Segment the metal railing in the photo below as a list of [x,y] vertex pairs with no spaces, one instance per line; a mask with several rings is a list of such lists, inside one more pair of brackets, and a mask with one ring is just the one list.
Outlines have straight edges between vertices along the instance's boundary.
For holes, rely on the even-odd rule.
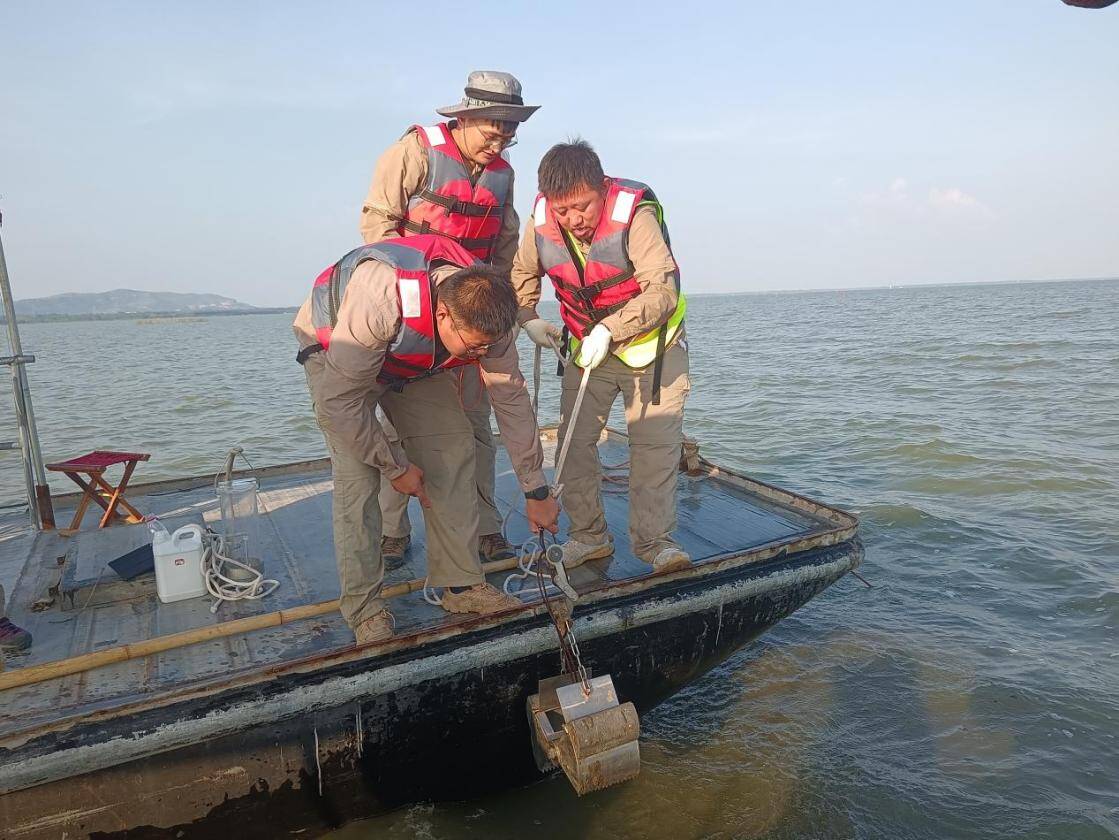
[[0,239],[0,289],[8,332],[11,355],[0,357],[0,365],[7,366],[11,373],[14,402],[19,436],[17,441],[0,442],[0,450],[20,449],[29,513],[33,526],[38,529],[54,527],[53,510],[39,443],[26,369],[26,365],[35,362],[35,356],[23,353],[2,243]]

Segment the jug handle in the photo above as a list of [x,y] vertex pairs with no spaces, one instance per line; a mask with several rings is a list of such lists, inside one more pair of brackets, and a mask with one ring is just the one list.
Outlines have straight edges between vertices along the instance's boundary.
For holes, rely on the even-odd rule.
[[188,524],[177,529],[172,536],[172,543],[177,546],[181,540],[187,538],[188,534],[196,535],[200,541],[203,536],[203,529],[197,524]]

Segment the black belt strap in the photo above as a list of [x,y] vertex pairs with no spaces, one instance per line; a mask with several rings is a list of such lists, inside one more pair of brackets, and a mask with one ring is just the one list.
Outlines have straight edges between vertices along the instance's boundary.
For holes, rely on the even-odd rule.
[[511,104],[519,106],[523,106],[523,100],[521,96],[514,94],[508,94],[470,87],[466,87],[464,91],[467,97],[486,102],[492,102],[504,104]]
[[624,308],[629,302],[629,300],[623,300],[605,307],[590,308],[587,314],[591,317],[593,322],[597,323],[608,316]]
[[565,307],[589,328],[595,325],[608,316],[624,308],[630,301],[623,300],[609,306],[595,308],[591,307],[581,308],[577,305],[569,304],[561,299],[561,305]]
[[404,229],[412,233],[421,234],[437,234],[450,239],[458,243],[467,250],[480,249],[492,250],[496,243],[497,236],[479,238],[461,237],[433,229],[429,222],[417,223],[410,220],[403,220],[401,224]]
[[298,364],[303,365],[310,356],[316,353],[324,351],[326,348],[320,343],[314,343],[303,348],[296,354],[296,360]]
[[407,384],[430,377],[447,370],[447,368],[439,367],[428,369],[421,369],[424,371],[414,376],[404,378],[393,376],[382,371],[378,376],[378,381],[382,384],[387,385],[393,392],[400,393]]
[[615,276],[595,283],[581,286],[568,283],[562,280],[553,277],[553,283],[563,289],[566,293],[579,300],[589,307],[593,298],[601,292],[605,290],[621,284],[633,278],[634,274],[632,270],[627,270]]
[[502,206],[496,205],[488,205],[456,199],[446,196],[440,195],[425,188],[420,190],[417,196],[422,200],[442,206],[451,213],[467,216],[480,217],[486,217],[498,214],[503,210]]

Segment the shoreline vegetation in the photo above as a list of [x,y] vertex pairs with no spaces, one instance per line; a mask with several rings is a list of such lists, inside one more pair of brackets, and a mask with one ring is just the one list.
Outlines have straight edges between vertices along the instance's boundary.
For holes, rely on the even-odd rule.
[[[148,323],[156,321],[198,321],[209,317],[294,313],[298,311],[298,305],[284,307],[259,307],[202,311],[134,312],[72,314],[18,315],[19,324],[65,322],[100,321],[134,320],[138,323]],[[0,323],[6,323],[5,319],[0,315]]]

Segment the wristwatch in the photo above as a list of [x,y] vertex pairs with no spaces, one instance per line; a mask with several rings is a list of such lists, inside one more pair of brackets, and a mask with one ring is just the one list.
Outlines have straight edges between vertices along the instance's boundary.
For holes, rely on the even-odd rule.
[[545,500],[549,497],[551,492],[549,486],[545,484],[531,491],[528,491],[524,493],[526,499],[530,500],[541,501]]

